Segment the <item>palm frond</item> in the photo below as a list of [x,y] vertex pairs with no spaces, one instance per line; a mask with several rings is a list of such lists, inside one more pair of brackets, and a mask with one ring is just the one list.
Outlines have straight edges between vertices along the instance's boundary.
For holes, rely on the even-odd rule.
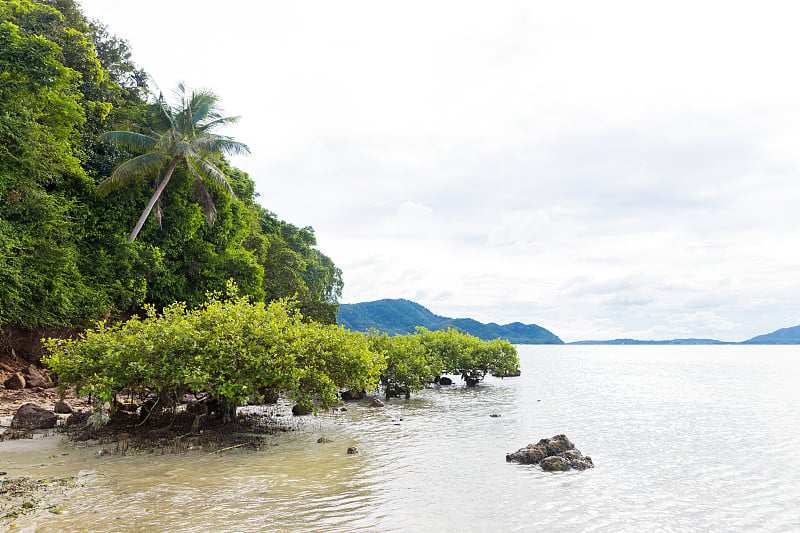
[[156,145],[158,141],[158,137],[151,136],[140,133],[129,131],[111,131],[100,134],[99,139],[104,141],[111,142],[129,149],[135,152],[145,152],[153,149]]
[[166,100],[162,93],[161,93],[156,101],[156,103],[161,110],[163,115],[166,119],[169,124],[170,129],[178,129],[175,119],[174,115],[173,110]]
[[198,127],[198,131],[204,132],[208,132],[217,127],[229,124],[233,124],[238,122],[241,117],[239,116],[232,116],[230,117],[221,117],[216,119],[209,122],[204,123]]
[[166,159],[161,153],[155,152],[149,152],[126,161],[114,170],[111,175],[98,185],[96,191],[98,195],[105,196],[121,188],[137,181],[148,175],[159,171]]
[[197,149],[194,144],[181,140],[176,143],[175,142],[174,151],[176,154],[180,154],[187,158],[196,158],[200,156]]
[[187,160],[187,166],[190,167],[190,171],[205,178],[212,183],[220,188],[231,197],[236,198],[233,190],[224,173],[212,162],[206,158],[195,158],[197,159]]
[[191,165],[188,165],[190,172],[195,178],[194,187],[195,185],[195,191],[209,226],[213,226],[217,213],[216,207],[212,197],[200,175]]
[[210,111],[210,104],[205,102],[197,105],[197,107],[192,106],[192,116],[191,121],[192,125],[196,128],[207,118]]
[[216,154],[242,155],[251,153],[249,147],[245,144],[234,140],[230,137],[211,134],[199,138],[192,143],[207,153]]

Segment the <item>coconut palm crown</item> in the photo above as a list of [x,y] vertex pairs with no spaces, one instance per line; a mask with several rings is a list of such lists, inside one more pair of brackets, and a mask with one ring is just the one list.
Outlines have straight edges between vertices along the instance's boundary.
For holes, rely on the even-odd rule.
[[[183,164],[194,178],[208,224],[212,226],[217,212],[206,185],[215,184],[229,195],[234,196],[232,189],[223,172],[216,166],[215,161],[222,155],[251,153],[246,145],[229,137],[211,133],[218,127],[237,122],[239,117],[222,117],[216,94],[207,90],[188,90],[181,81],[175,92],[178,102],[171,106],[160,93],[155,102],[161,110],[161,133],[149,130],[145,133],[130,131],[114,131],[103,133],[100,139],[114,143],[141,154],[121,163],[97,188],[97,194],[104,196],[148,176],[156,176],[156,189],[129,236],[128,243],[134,242],[138,234],[161,195],[178,165]],[[159,206],[157,213],[160,224],[161,214]],[[166,169],[162,177],[161,172],[165,165]]]

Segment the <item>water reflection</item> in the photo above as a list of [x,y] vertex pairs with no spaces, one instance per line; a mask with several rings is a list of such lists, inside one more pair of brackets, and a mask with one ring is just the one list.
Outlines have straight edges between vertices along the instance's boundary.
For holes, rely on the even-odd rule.
[[[635,530],[743,530],[784,531],[800,528],[800,473],[791,459],[799,447],[797,359],[791,351],[758,347],[612,347],[522,347],[523,376],[502,380],[489,377],[477,390],[456,386],[422,391],[410,399],[391,400],[385,408],[370,408],[367,401],[315,419],[302,431],[275,436],[266,452],[232,451],[211,455],[195,452],[174,456],[97,457],[93,449],[58,448],[55,460],[49,450],[10,452],[6,442],[0,452],[14,467],[53,476],[92,470],[86,486],[64,503],[64,515],[41,516],[33,525],[44,531],[420,531]],[[534,467],[504,463],[505,452],[558,433],[565,433],[598,465],[593,471],[551,474]],[[355,445],[362,453],[351,457],[345,451]],[[334,441],[326,444],[316,442],[321,436]]]

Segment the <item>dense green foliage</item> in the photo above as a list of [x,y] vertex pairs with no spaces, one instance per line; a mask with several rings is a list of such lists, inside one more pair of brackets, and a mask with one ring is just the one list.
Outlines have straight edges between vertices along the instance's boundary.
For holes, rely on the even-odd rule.
[[[157,186],[131,233],[128,242],[133,242],[153,209],[157,205],[157,218],[161,220],[160,198],[176,168],[181,165],[192,175],[200,204],[203,208],[209,226],[213,226],[217,212],[215,204],[208,189],[213,183],[229,195],[233,194],[231,185],[216,163],[224,154],[234,154],[249,153],[249,147],[228,137],[213,133],[215,128],[237,122],[239,117],[226,117],[221,114],[217,95],[207,90],[189,91],[182,82],[177,88],[178,103],[170,105],[163,95],[159,95],[155,104],[163,112],[158,116],[161,123],[159,133],[141,133],[134,131],[114,131],[103,133],[101,139],[123,146],[135,152],[144,152],[118,165],[108,178],[98,185],[98,194],[105,195],[155,174]],[[167,171],[159,175],[165,166]]]
[[233,407],[268,390],[279,390],[308,407],[316,400],[324,407],[336,402],[339,389],[376,390],[380,384],[387,396],[411,393],[427,386],[444,373],[459,374],[473,387],[488,373],[502,375],[519,367],[516,349],[506,341],[498,340],[487,342],[454,330],[432,332],[422,329],[411,335],[390,337],[374,331],[366,335],[336,326],[307,321],[294,307],[294,301],[282,299],[265,305],[261,302],[252,303],[230,284],[226,298],[213,293],[203,305],[189,309],[181,302],[165,307],[161,313],[148,306],[146,316],[113,323],[101,322],[75,339],[49,339],[46,343],[50,353],[45,362],[57,373],[61,385],[75,385],[78,394],[91,395],[102,405],[112,405],[117,394],[123,392],[145,399],[151,396],[179,400],[187,393],[195,393]]
[[[298,306],[305,316],[334,324],[342,287],[341,271],[317,248],[312,229],[287,224],[256,203],[255,185],[247,174],[208,151],[197,149],[192,153],[210,165],[178,165],[157,201],[165,216],[148,218],[135,242],[128,245],[128,235],[154,192],[160,173],[154,172],[104,198],[95,192],[121,164],[142,154],[102,139],[104,131],[168,132],[170,119],[163,99],[147,100],[146,74],[133,63],[126,42],[110,35],[101,24],[86,21],[74,0],[0,0],[0,326],[34,330],[52,327],[83,327],[102,317],[125,317],[149,304],[159,309],[181,300],[190,307],[202,304],[208,291],[223,291],[227,279],[234,279],[243,293],[260,302],[297,295]],[[207,91],[196,91],[202,103],[187,93],[189,103],[206,112],[202,126],[232,122],[218,112],[216,97]],[[171,113],[172,123],[180,123],[180,113]],[[228,138],[216,137],[223,144],[233,146]]]
[[484,340],[501,338],[516,344],[563,344],[562,340],[546,329],[534,324],[524,324],[517,322],[500,326],[494,323],[484,324],[472,319],[455,319],[436,315],[424,307],[414,302],[402,299],[386,299],[378,301],[341,305],[337,318],[340,324],[354,331],[367,331],[373,328],[391,335],[413,333],[418,326],[431,330],[454,328]]
[[391,337],[373,330],[368,335],[371,349],[383,355],[384,365],[380,378],[381,385],[387,398],[395,394],[403,394],[408,398],[412,392],[422,389],[441,375],[444,369],[443,361],[426,349],[419,335],[400,335]]
[[380,381],[387,398],[393,395],[403,394],[407,397],[413,392],[423,388],[444,374],[457,374],[470,386],[476,385],[489,373],[500,376],[518,371],[519,363],[515,347],[507,341],[499,339],[485,341],[454,329],[432,331],[419,327],[414,334],[389,336],[372,329],[368,334],[371,349],[382,354],[385,362]]
[[338,388],[365,389],[376,381],[381,367],[380,356],[369,350],[365,337],[338,326],[305,321],[290,300],[279,300],[269,303],[251,303],[231,290],[225,298],[213,293],[206,303],[191,310],[181,303],[171,304],[160,313],[148,306],[146,316],[110,324],[102,322],[94,329],[85,331],[76,339],[48,339],[47,345],[51,352],[45,361],[57,373],[61,383],[76,386],[78,394],[91,395],[101,403],[113,403],[115,395],[123,390],[143,398],[155,393],[162,397],[182,398],[184,393],[206,394],[215,399],[237,405],[267,389],[285,390],[297,401],[310,406],[313,398],[326,406],[337,400]]
[[101,319],[98,325],[70,339],[49,339],[47,361],[64,385],[73,385],[109,408],[118,392],[181,402],[184,393],[195,393],[229,406],[280,389],[302,404],[331,405],[340,389],[373,390],[381,385],[388,393],[420,390],[445,372],[460,374],[472,385],[489,373],[518,366],[514,347],[502,341],[484,342],[457,331],[420,331],[406,336],[366,335],[335,325],[342,285],[341,271],[318,248],[313,228],[290,225],[256,203],[255,184],[245,172],[230,165],[223,155],[247,150],[244,145],[211,131],[236,120],[222,115],[216,95],[208,91],[188,91],[180,84],[178,103],[170,106],[162,96],[148,99],[145,73],[133,64],[126,42],[110,35],[101,24],[86,21],[74,0],[0,0],[0,326],[35,331],[55,327],[81,329]]
[[454,329],[441,330],[432,332],[420,327],[417,333],[423,346],[434,360],[440,361],[444,372],[450,374],[459,374],[470,385],[475,385],[489,373],[500,376],[514,372],[520,367],[516,349],[510,342],[500,339],[485,341]]

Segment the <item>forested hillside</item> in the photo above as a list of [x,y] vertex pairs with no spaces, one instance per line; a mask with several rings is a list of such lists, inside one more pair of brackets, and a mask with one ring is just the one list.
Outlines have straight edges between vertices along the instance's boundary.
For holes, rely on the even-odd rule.
[[461,318],[455,319],[436,315],[418,303],[402,299],[385,299],[376,301],[353,304],[341,304],[338,316],[338,322],[353,331],[366,331],[373,328],[390,335],[413,333],[418,326],[434,331],[454,328],[484,340],[504,339],[517,344],[563,344],[562,340],[546,329],[534,324],[524,324],[517,322],[504,325],[493,323],[485,324],[469,318]]
[[[297,294],[301,312],[322,322],[334,323],[342,287],[341,271],[317,248],[313,229],[285,222],[257,203],[254,183],[247,173],[230,165],[222,155],[209,155],[222,175],[180,161],[134,243],[126,242],[168,166],[153,163],[140,179],[129,179],[103,197],[96,190],[121,163],[141,156],[144,152],[100,139],[106,131],[131,131],[157,137],[165,133],[165,106],[171,99],[148,93],[146,72],[133,63],[126,41],[109,34],[100,23],[87,21],[74,0],[0,0],[0,325],[8,348],[10,335],[56,328],[81,328],[101,317],[127,317],[148,303],[160,308],[178,300],[199,305],[208,290],[222,290],[231,278],[244,294],[259,302]],[[212,106],[221,105],[213,94],[206,93]],[[224,133],[235,137],[235,127],[228,127]]]

